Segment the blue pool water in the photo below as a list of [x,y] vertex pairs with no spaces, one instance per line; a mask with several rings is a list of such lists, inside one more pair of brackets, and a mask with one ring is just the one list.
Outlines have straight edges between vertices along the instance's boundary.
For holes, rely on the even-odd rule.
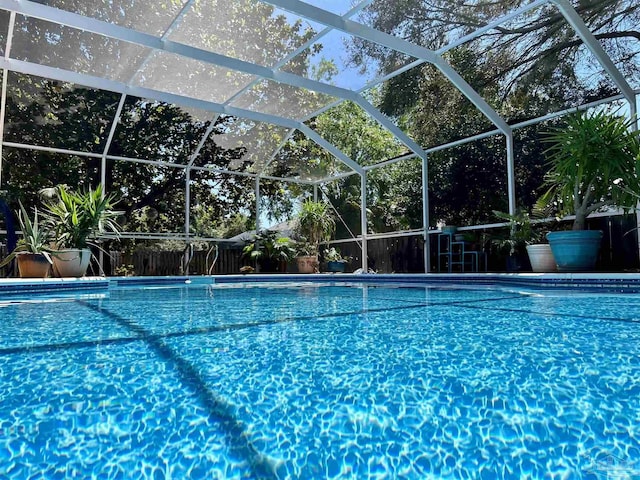
[[0,479],[48,478],[265,478],[390,478],[638,478],[640,467],[640,295],[612,295],[431,287],[339,286],[311,285],[193,286],[113,290],[103,298],[95,295],[25,302],[16,299],[0,303]]

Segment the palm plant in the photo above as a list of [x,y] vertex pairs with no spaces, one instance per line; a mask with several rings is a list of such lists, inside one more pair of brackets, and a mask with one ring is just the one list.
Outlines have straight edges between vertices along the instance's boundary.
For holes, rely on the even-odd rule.
[[18,243],[15,249],[0,263],[0,267],[5,266],[19,255],[28,254],[42,255],[51,265],[52,262],[51,254],[52,250],[49,245],[51,236],[49,228],[38,221],[38,210],[34,207],[34,218],[32,222],[27,212],[21,202],[18,214],[18,218],[23,237]]
[[313,248],[314,255],[317,255],[320,243],[328,241],[335,232],[336,225],[328,203],[319,201],[306,200],[303,203],[300,211],[297,216],[295,228],[296,233],[307,241]]
[[640,163],[640,143],[638,132],[632,131],[632,121],[608,113],[603,110],[592,114],[575,114],[568,117],[565,126],[554,129],[546,134],[545,141],[551,145],[545,152],[548,156],[549,170],[545,179],[548,189],[539,201],[539,205],[557,204],[558,212],[561,216],[574,213],[575,218],[572,230],[584,230],[587,216],[607,206],[617,206],[622,207],[634,205],[635,201],[631,192],[640,192],[640,179],[638,175]]
[[93,189],[76,192],[68,190],[66,186],[60,185],[54,189],[55,196],[46,203],[46,221],[50,224],[55,235],[56,246],[61,249],[70,248],[84,249],[90,245],[98,234],[107,233],[119,233],[120,229],[115,219],[122,213],[113,209],[116,202],[114,194],[103,196],[102,184]]

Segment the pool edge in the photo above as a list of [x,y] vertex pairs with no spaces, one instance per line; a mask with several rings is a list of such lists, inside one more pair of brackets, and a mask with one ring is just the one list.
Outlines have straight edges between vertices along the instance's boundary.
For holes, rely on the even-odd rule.
[[428,285],[433,284],[462,284],[466,286],[480,285],[484,286],[491,285],[530,288],[541,288],[615,291],[619,292],[640,293],[640,273],[523,273],[435,274],[323,274],[252,274],[195,276],[100,277],[29,279],[0,279],[0,294],[25,293],[49,293],[57,291],[80,292],[88,290],[107,291],[111,288],[122,287],[175,286],[187,284],[204,285],[239,283],[251,284],[262,283],[371,283]]

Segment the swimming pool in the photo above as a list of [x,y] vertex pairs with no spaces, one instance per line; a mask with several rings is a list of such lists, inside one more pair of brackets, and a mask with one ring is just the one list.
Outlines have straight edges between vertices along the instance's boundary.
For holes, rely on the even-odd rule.
[[107,294],[38,297],[41,301],[10,300],[0,303],[0,478],[21,479],[42,473],[45,478],[333,478],[603,478],[617,472],[629,476],[640,475],[640,301],[640,296],[553,291],[520,291],[509,288],[459,288],[451,286],[291,284],[253,285],[231,284],[111,289]]

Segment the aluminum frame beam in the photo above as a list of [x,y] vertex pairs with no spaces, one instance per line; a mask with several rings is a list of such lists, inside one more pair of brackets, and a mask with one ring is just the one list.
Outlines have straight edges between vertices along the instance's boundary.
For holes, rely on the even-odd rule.
[[297,129],[341,161],[346,165],[359,174],[364,174],[364,170],[363,167],[354,161],[332,144],[327,141],[312,129],[306,125],[301,123]]
[[[235,171],[226,170],[212,167],[206,167],[192,166],[191,169],[193,171],[198,171],[213,172],[235,176],[240,176],[252,178],[260,178],[264,180],[283,181],[290,183],[294,183],[304,185],[312,185],[315,183],[310,181],[292,178],[285,178],[272,176],[260,175],[254,173]],[[356,174],[353,171],[352,174]]]
[[515,215],[516,211],[516,196],[515,173],[515,166],[514,143],[513,134],[511,133],[505,135],[506,139],[507,161],[507,187],[508,207],[510,215]]
[[[363,167],[366,172],[373,170],[404,161],[413,159],[420,158],[417,154],[413,153],[409,153],[398,157],[393,158],[377,163]],[[427,156],[423,157],[423,159]]]
[[360,174],[361,180],[361,241],[362,263],[362,273],[368,273],[368,249],[367,238],[368,230],[367,207],[367,175],[364,171]]
[[[3,155],[4,130],[6,109],[6,97],[8,78],[8,69],[4,68],[0,96],[0,188],[2,185]],[[5,48],[4,57],[5,59],[9,58],[11,49],[16,15],[15,12],[11,12],[7,32],[7,38]]]
[[27,0],[0,0],[0,8],[12,11],[35,18],[97,34],[107,37],[174,54],[206,63],[245,73],[292,86],[306,89],[345,99],[351,99],[356,95],[353,91],[285,72],[280,71],[206,50],[165,39],[141,32],[70,12],[61,10]]
[[106,195],[106,164],[108,153],[112,143],[113,138],[115,134],[120,117],[122,111],[126,100],[127,94],[121,94],[121,97],[112,122],[112,123],[103,151],[102,159],[101,164],[101,183],[103,186],[103,195]]
[[426,154],[420,145],[415,142],[396,125],[392,122],[383,114],[360,95],[358,95],[355,103],[358,105],[370,115],[385,128],[389,131],[399,140],[412,151],[416,154],[422,157],[426,156]]
[[424,244],[423,251],[425,273],[431,273],[429,228],[430,214],[428,179],[428,158],[424,157],[422,160],[421,176],[422,174],[422,197],[423,219],[423,232],[422,232]]
[[594,35],[568,0],[549,0],[550,3],[556,6],[569,25],[574,29],[576,33],[595,57],[623,94],[630,105],[632,114],[636,114],[636,101],[634,91],[617,67],[606,52],[599,41]]
[[143,87],[133,87],[121,82],[42,65],[13,59],[0,58],[0,67],[20,73],[38,76],[60,81],[68,82],[88,87],[106,90],[127,95],[151,99],[173,104],[244,118],[250,120],[278,125],[290,128],[296,128],[300,125],[298,121],[286,118],[225,105],[218,103],[160,91]]
[[268,3],[293,13],[318,22],[363,39],[429,62],[436,66],[463,95],[468,99],[497,127],[504,133],[510,132],[510,128],[504,119],[436,52],[409,42],[405,40],[342,17],[322,9],[297,0],[263,0]]

